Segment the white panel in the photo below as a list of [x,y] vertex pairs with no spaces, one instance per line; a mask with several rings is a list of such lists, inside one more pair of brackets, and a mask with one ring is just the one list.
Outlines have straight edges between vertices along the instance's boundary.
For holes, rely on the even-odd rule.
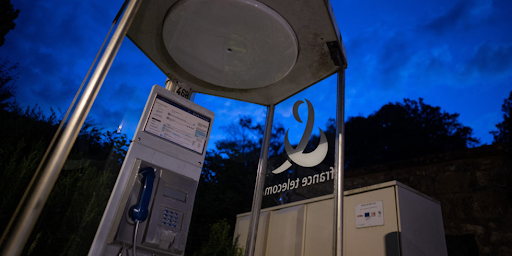
[[[269,212],[261,212],[258,224],[258,229],[254,256],[263,256],[265,251],[266,247],[268,228],[269,216]],[[234,235],[235,239],[238,235],[238,246],[245,249],[245,247],[248,235],[248,231],[250,222],[250,215],[245,216],[237,218]]]
[[170,55],[184,70],[203,81],[223,87],[239,89],[251,89],[264,87],[279,81],[288,74],[296,62],[298,53],[298,43],[293,29],[282,16],[271,8],[254,0],[227,1],[223,0],[187,0],[181,1],[172,6],[163,22],[162,36],[165,47]]
[[[164,34],[172,33],[168,26],[169,19],[180,16],[173,15],[167,16],[171,7],[174,11],[182,5],[200,1],[168,0],[143,0],[127,35],[164,73],[190,85],[192,91],[265,105],[276,104],[282,101],[338,71],[340,67],[335,66],[330,56],[326,42],[337,42],[346,62],[344,46],[335,22],[329,0],[300,1],[292,0],[228,1],[201,1],[200,10],[211,11],[203,14],[199,13],[205,20],[194,17],[181,28],[178,23],[175,28],[182,31],[169,39],[183,41],[178,46],[191,58],[182,58],[182,64],[176,61],[177,56],[168,53],[165,42],[169,40],[164,38]],[[250,79],[234,79],[247,81],[251,89],[236,89],[246,85],[242,82],[230,88],[229,83],[215,85],[206,81],[212,81],[211,77],[205,80],[205,75],[215,77],[215,73],[229,73],[254,79],[252,83]],[[291,30],[272,15],[254,16],[265,5],[278,14],[284,22],[289,24]],[[196,61],[195,65],[210,66],[207,70],[185,68],[184,62]],[[251,8],[242,8],[241,4],[232,8],[225,5],[236,3],[253,3]],[[254,90],[255,82],[267,85]],[[296,34],[297,43],[293,42],[291,33]],[[222,28],[230,30],[222,33],[218,33]],[[255,26],[263,28],[256,30],[250,28]],[[266,62],[261,60],[267,59],[270,54],[270,60]],[[225,15],[219,18],[211,15]],[[241,69],[245,72],[232,72]],[[262,75],[255,76],[249,72]],[[262,49],[262,45],[270,46]],[[252,65],[245,67],[247,62]],[[293,68],[288,72],[289,65]],[[222,27],[215,27],[216,23]],[[194,41],[187,42],[189,38]],[[219,67],[224,69],[216,71]],[[196,74],[201,72],[203,76]],[[229,11],[234,9],[235,13]],[[272,80],[277,81],[271,84]]]
[[[426,255],[447,256],[441,208],[439,203],[397,182],[393,181],[363,188],[346,191],[344,199],[344,256],[422,256]],[[267,211],[268,227],[267,232],[259,231],[256,247],[256,255],[275,256],[332,256],[333,216],[333,209],[334,203],[332,196],[304,201],[302,205],[289,206],[285,205],[271,208]],[[356,228],[356,206],[372,203],[382,201],[382,210],[385,225]],[[248,215],[237,219],[235,234],[242,234],[240,238],[241,244],[245,246],[249,217]],[[266,245],[259,240],[267,233]]]
[[267,244],[266,256],[302,256],[303,238],[304,231],[305,207],[303,204],[298,206],[281,209],[276,211],[272,211],[270,216],[268,237]]
[[[398,255],[397,233],[398,229],[397,221],[395,197],[395,190],[393,186],[385,188],[358,194],[354,194],[349,196],[345,196],[344,201],[344,233],[343,237],[344,241],[343,252],[343,256],[359,256],[363,255],[380,256],[385,256]],[[356,228],[356,206],[369,203],[383,200],[383,205],[384,225],[362,228]]]
[[447,253],[441,209],[440,204],[397,185],[398,200],[401,232],[401,237],[402,251],[404,256],[428,256],[432,255],[441,256],[446,256]]
[[304,256],[332,256],[333,252],[333,238],[332,240],[333,232],[334,211],[333,207],[335,202],[331,199],[312,203],[307,205],[306,224],[305,222],[306,228],[305,241]]

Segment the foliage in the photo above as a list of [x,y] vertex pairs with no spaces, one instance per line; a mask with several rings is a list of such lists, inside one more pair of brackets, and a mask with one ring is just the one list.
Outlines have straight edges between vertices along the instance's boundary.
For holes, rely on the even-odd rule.
[[[441,111],[440,107],[434,107],[424,103],[420,97],[419,102],[405,98],[404,103],[390,103],[385,105],[377,112],[367,117],[350,117],[345,125],[345,164],[347,168],[352,168],[406,159],[430,154],[446,152],[467,148],[478,144],[479,140],[471,136],[472,129],[461,124],[458,120],[458,114],[451,114]],[[328,131],[332,132],[334,128],[330,127]]]
[[234,239],[230,234],[232,234],[231,227],[225,219],[210,225],[210,233],[208,239],[203,244],[198,252],[193,255],[196,256],[243,256],[243,250],[237,246],[238,241],[238,237]]
[[17,74],[14,73],[17,67],[17,63],[12,65],[7,60],[3,61],[0,60],[0,111],[8,108],[10,104],[9,104],[12,99],[15,95],[15,82],[17,78]]
[[[96,231],[128,146],[126,135],[113,132],[103,132],[92,121],[87,121],[80,133],[70,155],[54,187],[27,243],[25,255],[86,255]],[[42,110],[37,107],[22,109],[16,104],[12,104],[8,110],[0,110],[0,132],[5,136],[3,142],[0,146],[0,168],[2,179],[0,179],[0,192],[2,196],[0,203],[0,228],[4,230],[36,169],[47,147],[57,128],[58,118],[54,111],[48,116],[44,115]]]
[[[345,156],[347,168],[352,168],[400,160],[423,155],[461,149],[479,143],[476,138],[471,137],[471,128],[462,125],[458,120],[458,114],[449,114],[436,107],[425,104],[421,98],[419,102],[406,99],[403,103],[387,104],[378,111],[368,117],[351,117],[345,126],[346,136],[346,147]],[[225,127],[228,138],[217,142],[217,150],[208,152],[206,158],[196,198],[187,248],[187,255],[192,255],[193,250],[200,247],[200,241],[205,241],[207,237],[202,230],[210,224],[225,218],[233,225],[236,218],[235,214],[250,211],[256,174],[263,131],[263,125],[256,125],[247,117],[241,117],[238,123]],[[282,147],[285,128],[278,124],[273,130],[269,162],[282,163],[286,158]],[[329,152],[322,164],[330,167],[334,161],[334,142],[336,129],[334,120],[330,119],[326,125],[325,134],[329,143]],[[305,149],[306,153],[315,149],[319,142],[319,136],[313,136]],[[272,198],[264,197],[267,201]]]
[[[86,122],[58,179],[27,242],[24,255],[86,255],[96,231],[128,146],[126,135],[113,132],[105,132],[90,120]],[[14,100],[17,63],[13,65],[6,61],[0,60],[0,121],[0,132],[3,136],[0,146],[0,192],[2,196],[0,202],[0,231],[5,229],[28,184],[32,178],[57,128],[59,119],[54,111],[47,117],[38,106],[22,109]],[[0,0],[0,47],[4,44],[6,34],[16,26],[14,22],[20,10],[14,10],[9,0]]]
[[[83,255],[87,253],[128,146],[127,136],[110,131],[106,132],[90,119],[82,129],[68,159],[27,244],[26,255]],[[237,214],[250,211],[264,128],[263,124],[255,124],[249,117],[241,117],[238,124],[224,127],[228,137],[216,143],[217,149],[207,153],[197,192],[186,251],[186,255],[239,255],[240,251],[228,234],[232,234]],[[388,104],[375,113],[367,117],[351,117],[346,124],[346,163],[349,168],[398,160],[421,155],[465,148],[478,142],[471,134],[471,129],[460,124],[457,114],[449,114],[420,101],[406,100],[402,103]],[[0,193],[4,194],[0,206],[0,226],[5,227],[57,127],[59,118],[55,112],[46,117],[39,107],[22,109],[15,103],[0,111],[0,132],[5,135],[4,142],[0,147],[0,169],[2,177],[0,181]],[[281,163],[285,157],[282,149],[284,132],[282,125],[275,125],[271,140],[270,155]],[[334,120],[330,120],[325,131],[330,147],[328,156],[324,162],[332,164],[336,126]],[[319,139],[316,135],[310,141],[305,153],[315,149]],[[209,236],[203,229],[209,226],[213,229]]]
[[509,95],[508,99],[505,99],[503,105],[502,104],[503,117],[503,121],[497,124],[498,131],[492,131],[491,134],[493,134],[494,138],[494,143],[512,143],[512,90]]
[[[263,124],[254,124],[251,118],[247,116],[241,116],[237,124],[232,124],[222,127],[224,131],[228,136],[228,138],[223,140],[217,141],[216,144],[217,152],[221,154],[226,158],[232,159],[231,158],[254,159],[258,157],[263,137],[265,128]],[[275,124],[273,128],[269,151],[269,156],[276,155],[282,152],[282,142],[278,139],[283,137],[286,129],[280,124]]]
[[18,17],[19,11],[20,10],[15,10],[10,2],[10,0],[0,0],[0,47],[4,44],[5,40],[5,36],[10,30],[14,29],[15,25],[14,20]]
[[[348,170],[360,167],[408,159],[425,155],[453,151],[475,146],[480,142],[477,138],[472,137],[472,129],[461,124],[458,120],[458,114],[451,114],[441,110],[440,107],[436,107],[426,104],[420,97],[419,101],[404,99],[404,103],[388,103],[372,114],[367,117],[349,117],[345,124],[345,168]],[[325,134],[329,143],[329,153],[324,162],[334,163],[334,143],[336,128],[334,119],[330,119],[326,125]],[[312,150],[319,140],[319,136],[313,136],[305,151]]]
[[[249,117],[241,117],[237,125],[230,125],[223,128],[228,135],[226,139],[217,141],[216,144],[217,150],[207,152],[196,196],[187,246],[186,255],[193,255],[201,246],[201,242],[208,239],[207,234],[202,230],[210,225],[226,218],[228,223],[233,228],[238,213],[250,211],[259,159],[264,128],[263,124],[254,124]],[[284,134],[284,128],[280,125],[275,125],[271,142],[271,154],[278,151],[281,140],[279,136]]]

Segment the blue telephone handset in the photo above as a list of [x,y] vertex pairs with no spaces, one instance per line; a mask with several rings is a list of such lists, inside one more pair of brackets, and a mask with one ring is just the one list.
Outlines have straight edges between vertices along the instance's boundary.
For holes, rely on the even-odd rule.
[[144,222],[147,218],[149,213],[149,209],[148,209],[150,201],[153,188],[153,184],[155,179],[155,169],[151,167],[146,167],[139,170],[139,172],[142,176],[141,182],[143,186],[140,196],[139,202],[131,207],[130,208],[128,214],[131,220],[135,222]]

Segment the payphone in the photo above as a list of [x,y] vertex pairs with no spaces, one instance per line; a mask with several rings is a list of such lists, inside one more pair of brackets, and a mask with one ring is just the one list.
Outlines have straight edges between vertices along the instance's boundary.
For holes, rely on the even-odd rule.
[[154,255],[175,256],[184,254],[185,246],[197,187],[214,118],[214,113],[155,84],[153,87],[129,149],[88,255],[139,255]]

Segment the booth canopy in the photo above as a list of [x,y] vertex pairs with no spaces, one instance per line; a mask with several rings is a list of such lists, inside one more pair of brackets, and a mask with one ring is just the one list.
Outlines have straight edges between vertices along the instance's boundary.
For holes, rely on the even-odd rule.
[[276,104],[346,67],[346,53],[333,13],[329,0],[179,0],[143,0],[127,35],[168,77],[178,83],[183,83],[193,91],[218,96],[264,105]]

